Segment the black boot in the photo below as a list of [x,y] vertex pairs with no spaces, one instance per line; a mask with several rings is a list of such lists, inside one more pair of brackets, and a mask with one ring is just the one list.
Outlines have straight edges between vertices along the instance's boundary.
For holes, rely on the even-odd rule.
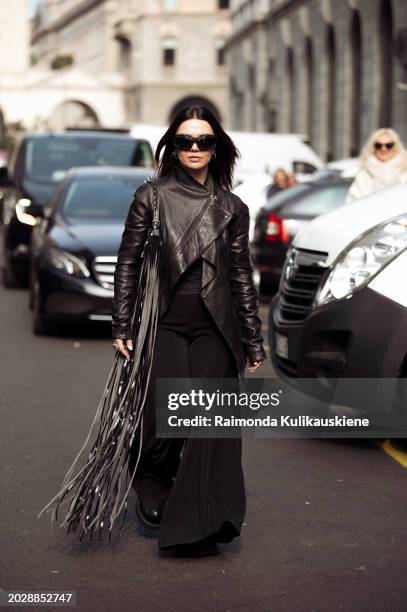
[[202,557],[219,555],[220,552],[218,546],[210,536],[196,542],[178,545],[164,549],[160,549],[160,555],[166,557]]
[[151,499],[143,501],[139,495],[137,495],[136,504],[135,509],[137,517],[142,524],[150,528],[158,528],[160,524],[162,516],[165,503],[166,500],[159,501]]

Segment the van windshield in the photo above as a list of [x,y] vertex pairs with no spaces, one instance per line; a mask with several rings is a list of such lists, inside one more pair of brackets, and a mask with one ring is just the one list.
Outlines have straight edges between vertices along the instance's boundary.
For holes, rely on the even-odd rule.
[[147,142],[140,142],[134,139],[97,137],[92,136],[88,138],[82,136],[78,138],[71,136],[63,137],[52,136],[48,137],[31,139],[26,144],[25,168],[27,178],[35,182],[48,183],[58,183],[64,178],[68,170],[73,167],[92,166],[130,166],[153,167],[153,161],[150,148]]

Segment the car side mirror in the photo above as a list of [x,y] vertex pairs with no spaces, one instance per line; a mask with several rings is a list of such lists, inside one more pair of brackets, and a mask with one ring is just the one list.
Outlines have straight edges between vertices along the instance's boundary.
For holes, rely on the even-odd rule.
[[14,182],[10,176],[8,171],[8,167],[6,166],[0,166],[0,187],[6,187],[13,186]]

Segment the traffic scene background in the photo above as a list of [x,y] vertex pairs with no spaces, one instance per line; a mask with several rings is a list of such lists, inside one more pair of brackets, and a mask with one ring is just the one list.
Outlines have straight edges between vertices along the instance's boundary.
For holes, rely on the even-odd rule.
[[[178,111],[192,104],[206,105],[214,114],[242,153],[235,170],[233,191],[250,207],[249,241],[267,359],[251,377],[279,377],[290,384],[312,376],[325,390],[339,378],[387,378],[401,381],[393,399],[395,410],[407,409],[407,150],[407,5],[401,0],[348,1],[294,0],[139,0],[3,0],[0,4],[0,314],[2,325],[0,352],[1,543],[0,582],[1,591],[76,591],[77,610],[211,610],[234,611],[405,610],[407,599],[407,539],[404,522],[407,494],[407,438],[261,438],[244,440],[243,459],[248,509],[241,537],[222,548],[222,556],[204,559],[161,559],[151,545],[155,535],[139,524],[131,496],[127,520],[116,542],[81,542],[36,515],[56,489],[89,429],[113,359],[110,322],[115,261],[133,191],[155,172],[155,146]],[[26,609],[45,609],[37,603]]]

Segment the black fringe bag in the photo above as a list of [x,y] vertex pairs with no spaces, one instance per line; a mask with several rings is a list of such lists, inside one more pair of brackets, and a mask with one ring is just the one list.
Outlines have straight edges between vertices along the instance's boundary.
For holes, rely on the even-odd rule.
[[[151,177],[144,182],[150,182],[154,189],[154,214],[141,257],[140,275],[131,324],[131,334],[133,342],[133,355],[129,361],[118,351],[108,377],[104,391],[85,442],[65,476],[60,490],[38,514],[37,519],[45,512],[52,510],[51,525],[58,520],[58,509],[61,504],[70,502],[69,510],[59,527],[68,526],[67,532],[81,528],[80,540],[89,530],[91,539],[95,528],[99,527],[99,541],[103,526],[108,522],[110,541],[115,521],[124,507],[125,511],[121,528],[127,516],[127,498],[130,491],[132,479],[138,466],[142,445],[143,413],[150,376],[159,311],[159,304],[161,244],[158,192],[157,185]],[[139,449],[136,463],[130,478],[128,467],[130,449],[137,430]],[[97,436],[87,457],[87,461],[74,476],[74,471],[92,436],[97,429]]]

